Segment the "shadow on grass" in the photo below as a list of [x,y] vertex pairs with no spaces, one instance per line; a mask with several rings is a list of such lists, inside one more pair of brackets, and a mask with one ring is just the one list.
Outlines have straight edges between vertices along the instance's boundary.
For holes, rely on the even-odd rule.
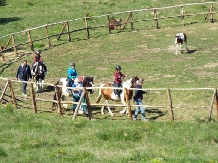
[[11,22],[20,20],[20,18],[16,17],[13,17],[9,18],[0,18],[0,24],[6,24]]
[[190,50],[187,52],[187,54],[191,54],[196,52],[198,50]]
[[43,92],[50,92],[55,91],[54,86],[49,85],[43,89]]
[[152,117],[148,119],[152,120],[155,120],[160,117],[164,116],[166,114],[164,112],[158,109],[150,109],[148,110],[147,108],[146,112],[150,114],[155,114],[155,116],[150,116]]
[[0,6],[6,6],[7,5],[6,0],[0,0]]

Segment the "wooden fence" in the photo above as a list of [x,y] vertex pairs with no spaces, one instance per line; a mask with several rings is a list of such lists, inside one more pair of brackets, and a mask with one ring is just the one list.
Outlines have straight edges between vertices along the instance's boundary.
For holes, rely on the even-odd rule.
[[[83,93],[80,98],[79,102],[67,101],[62,101],[59,95],[57,94],[59,93],[57,88],[63,86],[58,85],[54,85],[49,83],[45,83],[43,84],[48,85],[54,87],[55,92],[53,93],[56,93],[56,99],[58,100],[40,98],[36,98],[33,86],[33,82],[25,82],[29,84],[30,88],[30,92],[31,96],[29,97],[23,97],[15,94],[13,90],[13,87],[11,81],[21,83],[21,81],[13,80],[11,80],[7,78],[0,77],[5,83],[4,89],[1,92],[0,101],[1,103],[3,99],[4,101],[4,96],[6,96],[10,97],[15,109],[18,109],[17,102],[18,99],[23,98],[30,99],[31,101],[31,105],[34,113],[37,113],[37,101],[45,102],[56,103],[59,111],[59,113],[62,117],[62,109],[61,104],[78,104],[73,116],[73,119],[76,119],[80,105],[86,105],[88,110],[88,116],[90,121],[92,118],[92,111],[91,107],[96,106],[112,106],[117,107],[121,106],[123,107],[127,107],[129,115],[130,120],[132,120],[131,107],[136,106],[143,106],[147,108],[168,108],[169,117],[173,122],[174,118],[174,109],[177,108],[183,108],[180,106],[173,106],[172,100],[172,96],[171,91],[181,91],[188,90],[186,91],[195,90],[193,91],[200,90],[213,90],[213,93],[210,105],[206,106],[187,106],[184,108],[209,108],[208,118],[209,122],[211,119],[213,107],[214,103],[215,103],[217,112],[216,117],[218,120],[218,96],[217,89],[215,88],[171,88],[173,89],[167,88],[161,88],[147,89],[149,88],[144,89],[140,89],[140,90],[153,91],[157,91],[163,90],[161,91],[166,91],[168,103],[164,106],[160,106],[138,105],[131,105],[129,100],[126,98],[127,100],[126,105],[110,104],[102,104],[90,103],[89,96],[87,89],[91,88],[83,88]],[[6,95],[6,91],[9,86],[11,96],[7,94]],[[82,103],[82,98],[86,98],[86,103]],[[100,89],[100,87],[92,87],[91,89]],[[134,88],[129,88],[132,90],[137,90]],[[122,91],[126,91],[126,87],[125,89]]]
[[[98,16],[80,18],[72,20],[64,21],[56,23],[48,24],[41,26],[33,28],[18,32],[12,33],[8,35],[0,37],[0,55],[2,56],[2,60],[5,61],[5,58],[4,53],[8,50],[13,49],[14,55],[16,57],[18,56],[17,51],[18,47],[23,45],[27,45],[29,44],[31,51],[34,51],[34,42],[37,42],[43,40],[47,40],[48,48],[52,47],[51,38],[52,37],[57,37],[58,41],[62,35],[67,35],[67,41],[70,42],[72,41],[71,34],[75,32],[82,31],[86,31],[86,35],[88,40],[91,36],[90,35],[90,30],[103,27],[107,27],[108,29],[108,33],[111,34],[111,32],[114,28],[114,26],[121,26],[122,24],[122,30],[126,29],[127,24],[130,24],[130,28],[132,32],[134,29],[134,23],[146,21],[154,21],[156,29],[160,28],[160,24],[159,20],[173,18],[182,18],[182,25],[185,25],[185,17],[189,17],[199,15],[206,15],[202,18],[205,20],[210,20],[212,24],[214,21],[214,16],[217,12],[218,11],[214,11],[214,5],[218,3],[218,2],[205,2],[203,3],[195,3],[178,5],[159,8],[143,9],[139,10],[135,10],[123,12],[113,13],[110,15],[109,14]],[[208,11],[192,14],[185,14],[185,12],[184,8],[187,6],[193,6],[195,5],[209,5],[208,7]],[[158,17],[158,11],[169,9],[173,9],[174,8],[179,8],[181,14],[177,15],[169,16],[164,16]],[[138,18],[133,18],[133,14],[135,13],[144,12],[146,11],[153,11],[153,18],[146,19],[136,20]],[[111,16],[112,15],[116,15],[119,14],[128,14],[127,19],[123,22],[119,24],[110,21]],[[100,17],[105,17],[105,22],[107,22],[108,23],[102,25],[92,26],[88,24],[88,21],[95,18],[102,18]],[[38,29],[42,29],[43,27],[45,30],[45,37],[40,38],[33,40],[32,37],[31,32]],[[85,27],[78,29],[70,30],[70,22],[78,21],[79,20],[83,20],[85,24]],[[62,29],[61,29],[60,33],[51,35],[49,35],[49,27],[55,25],[62,25]],[[17,45],[15,36],[19,34],[23,34],[27,35],[28,39],[28,41],[23,43],[18,44]],[[8,38],[5,45],[2,40],[6,38]],[[10,44],[11,42],[11,46],[9,46]]]

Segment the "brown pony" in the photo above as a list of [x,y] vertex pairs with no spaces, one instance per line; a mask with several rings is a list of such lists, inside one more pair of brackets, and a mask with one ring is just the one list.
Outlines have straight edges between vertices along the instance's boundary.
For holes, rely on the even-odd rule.
[[[114,84],[110,83],[103,84],[99,87],[101,87],[99,91],[99,95],[97,99],[96,103],[99,103],[103,95],[104,99],[104,104],[108,104],[108,100],[111,100],[117,102],[123,101],[121,102],[125,105],[126,105],[127,99],[126,100],[126,95],[124,93],[124,88],[127,88],[128,97],[128,100],[132,100],[131,99],[133,95],[133,90],[128,89],[129,88],[135,88],[136,84],[136,82],[140,79],[136,76],[122,83],[122,87],[123,89],[121,93],[120,92],[120,97],[118,97],[114,94],[114,90],[113,85]],[[114,115],[111,110],[110,107],[107,107],[109,112],[112,115],[110,116],[114,116]],[[120,111],[120,113],[125,113],[127,111],[127,107],[125,107],[123,111]],[[104,114],[104,106],[102,106],[101,110],[101,114]]]
[[177,46],[177,50],[178,52],[178,47],[180,43],[180,50],[182,50],[182,45],[184,41],[186,44],[186,48],[188,52],[187,41],[187,37],[185,33],[178,33],[174,36],[176,37],[175,42],[175,43]]
[[116,18],[111,17],[109,20],[109,26],[111,30],[116,29],[119,27],[119,29],[121,29],[122,21],[121,17],[119,20],[114,19]]

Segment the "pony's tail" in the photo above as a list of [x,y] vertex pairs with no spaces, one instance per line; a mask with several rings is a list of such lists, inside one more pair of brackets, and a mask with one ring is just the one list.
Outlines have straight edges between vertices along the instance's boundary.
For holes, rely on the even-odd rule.
[[97,99],[96,101],[97,105],[100,101],[102,97],[102,95],[100,94]]
[[99,103],[102,97],[101,89],[104,85],[103,83],[100,87],[99,91],[99,95],[96,101],[96,103]]

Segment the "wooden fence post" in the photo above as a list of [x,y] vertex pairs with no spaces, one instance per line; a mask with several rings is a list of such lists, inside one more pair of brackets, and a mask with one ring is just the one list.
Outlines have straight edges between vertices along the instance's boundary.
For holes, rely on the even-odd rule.
[[169,107],[169,112],[171,120],[174,120],[173,108],[172,103],[171,93],[169,88],[167,88],[168,99]]
[[157,11],[158,10],[154,9],[154,16],[156,27],[156,29],[159,29],[158,21],[157,16]]
[[83,91],[82,96],[81,94],[80,100],[79,100],[76,108],[73,116],[72,120],[76,119],[76,117],[78,114],[79,108],[81,104],[83,97],[84,99],[85,91]]
[[84,20],[85,22],[85,26],[87,34],[87,39],[90,39],[90,35],[88,25],[87,18],[86,16]]
[[133,14],[134,13],[130,12],[130,18],[131,30],[132,32],[134,30],[133,21]]
[[185,26],[184,21],[184,6],[182,4],[181,9],[182,21],[183,26]]
[[55,90],[57,102],[58,109],[59,111],[59,113],[62,117],[62,114],[63,116],[62,109],[60,101],[60,94],[58,90],[58,86],[56,84],[55,86]]
[[12,36],[12,40],[14,48],[14,54],[16,58],[17,56],[17,48],[16,47],[14,34],[10,35]]
[[[4,55],[3,52],[0,52],[0,53],[2,56],[2,60],[5,61]],[[0,51],[2,51],[3,50],[1,44],[0,47]]]
[[68,42],[71,42],[71,38],[70,33],[69,23],[67,21],[66,23],[68,35]]
[[50,49],[51,45],[50,38],[48,32],[48,26],[45,26],[46,35],[49,47]]
[[126,21],[123,23],[123,29],[121,30],[124,30],[130,18],[130,12],[129,14]]
[[12,85],[10,80],[8,80],[9,87],[12,95],[12,98],[14,105],[15,108],[18,109],[17,106],[16,100],[13,89]]
[[128,93],[127,88],[125,88],[124,92],[126,100],[127,108],[130,120],[133,120],[131,109],[130,101]]
[[105,16],[107,16],[108,26],[109,35],[110,34],[112,34],[110,24],[110,18],[109,14]]
[[90,121],[92,118],[92,112],[89,99],[88,95],[88,91],[84,88],[83,92],[84,91],[85,91],[85,95],[87,107],[89,118]]
[[0,98],[0,102],[1,102],[5,93],[8,86],[8,81],[7,81],[4,88],[2,92],[2,94]]
[[213,7],[213,3],[211,3],[210,6],[209,10],[208,8],[208,13],[206,15],[205,19],[206,21],[208,16],[210,13],[211,19],[211,23],[214,23],[213,14],[212,15]]
[[30,86],[31,97],[32,103],[32,107],[34,112],[37,113],[36,103],[35,98],[34,87],[33,89],[33,84],[31,81]]
[[30,45],[30,49],[34,52],[34,48],[32,38],[30,32],[30,30],[27,31],[29,32],[27,32]]

